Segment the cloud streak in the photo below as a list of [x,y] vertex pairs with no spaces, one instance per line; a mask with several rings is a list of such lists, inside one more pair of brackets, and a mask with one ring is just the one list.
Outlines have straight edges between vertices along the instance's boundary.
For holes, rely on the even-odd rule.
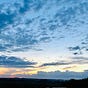
[[67,62],[53,62],[51,63],[45,63],[40,66],[40,67],[51,66],[63,65],[67,65],[71,63]]
[[69,57],[71,61],[64,61],[54,62],[48,63],[50,62],[46,63],[43,63],[43,64],[38,67],[40,67],[53,66],[59,66],[63,65],[61,66],[66,65],[79,64],[87,64],[88,62],[88,57],[84,57],[78,56],[79,57],[73,56],[75,57]]

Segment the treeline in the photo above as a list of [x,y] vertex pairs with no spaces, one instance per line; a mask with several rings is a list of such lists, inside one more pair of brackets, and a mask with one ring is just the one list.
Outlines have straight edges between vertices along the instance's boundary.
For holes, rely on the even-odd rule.
[[73,80],[75,79],[67,80],[58,80],[44,79],[32,79],[18,78],[0,78],[0,88],[53,88],[57,87],[61,88],[59,87],[73,88],[88,88],[88,78],[79,80]]

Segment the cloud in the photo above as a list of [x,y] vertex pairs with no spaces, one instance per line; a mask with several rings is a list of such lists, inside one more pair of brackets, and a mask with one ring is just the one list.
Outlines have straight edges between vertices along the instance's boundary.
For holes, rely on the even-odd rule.
[[72,59],[83,60],[88,60],[88,57],[85,57],[79,56],[77,57],[72,57]]
[[[0,33],[0,50],[1,52],[6,51],[18,52],[19,51],[25,51],[31,49],[33,48],[31,47],[36,47],[36,45],[38,45],[43,42],[44,43],[52,41],[55,38],[60,39],[58,38],[62,38],[62,34],[63,36],[66,35],[66,36],[68,35],[67,32],[68,32],[65,27],[65,26],[67,27],[69,23],[71,25],[70,28],[69,32],[72,32],[74,28],[72,27],[75,25],[77,26],[79,22],[80,26],[82,24],[78,17],[79,15],[79,13],[82,17],[84,12],[85,15],[87,15],[87,7],[88,2],[86,1],[82,2],[81,0],[79,4],[79,1],[78,1],[72,2],[74,1],[67,1],[65,2],[69,4],[67,5],[63,5],[63,1],[58,2],[60,1],[55,0],[51,2],[50,0],[46,1],[47,0],[21,0],[23,1],[16,2],[12,4],[10,2],[8,5],[4,3],[5,4],[0,5],[0,8],[2,5],[2,9],[0,9],[0,28],[1,28]],[[79,50],[80,46],[75,46],[77,47],[71,47],[68,49],[72,51],[76,50]],[[83,22],[86,22],[86,17],[84,17]],[[80,52],[74,52],[75,56],[76,55]],[[73,3],[73,7],[69,5]],[[77,4],[76,6],[74,3],[76,2]],[[62,4],[61,7],[59,4]],[[60,6],[60,9],[58,9],[59,7]],[[82,12],[80,11],[83,11],[83,14]],[[54,10],[52,9],[55,8]],[[52,13],[53,10],[53,15]],[[10,18],[12,19],[7,19]],[[60,26],[61,24],[61,28]],[[63,28],[64,26],[64,30]],[[75,32],[74,33],[75,35]]]
[[[3,5],[2,9],[3,9],[0,14],[0,24],[1,22],[0,26],[2,30],[0,30],[0,50],[1,52],[6,51],[13,51],[11,52],[15,51],[13,52],[24,51],[30,49],[32,49],[32,47],[36,47],[36,45],[42,42],[48,41],[51,38],[48,36],[42,36],[43,34],[42,35],[43,31],[42,30],[40,31],[36,30],[38,31],[35,31],[36,27],[36,26],[32,28],[28,26],[30,25],[28,24],[32,25],[33,22],[34,24],[37,19],[35,16],[32,18],[28,17],[30,18],[26,18],[24,19],[23,17],[25,13],[26,16],[25,12],[30,11],[30,7],[32,9],[35,5],[35,7],[37,10],[41,7],[40,4],[42,5],[45,4],[40,1],[40,0],[37,2],[38,1],[34,2],[33,0],[29,1],[31,0],[23,0],[23,3],[19,2],[21,3],[14,3],[12,4],[8,3],[10,4],[5,7],[8,9],[4,9],[5,2],[4,4],[1,5]],[[12,18],[10,19],[7,18]],[[40,20],[39,18],[38,20]],[[24,5],[21,5],[22,4]]]
[[72,61],[72,63],[81,64],[88,64],[88,57],[76,56],[78,57],[71,57]]
[[66,65],[79,64],[87,64],[88,62],[88,57],[83,57],[79,56],[77,57],[73,56],[75,57],[68,57],[72,60],[68,61],[66,61],[54,62],[48,63],[50,62],[44,63],[38,67],[52,66],[58,66],[63,65],[61,66]]
[[[86,52],[88,51],[88,40],[87,40],[88,39],[88,36],[87,36],[88,34],[85,34],[85,36],[83,37],[83,40],[80,41],[80,44],[76,46],[73,46],[73,47],[68,47],[69,51],[71,51],[74,55],[83,55]],[[86,37],[85,37],[86,36]]]
[[80,50],[80,47],[78,46],[74,46],[76,47],[69,47],[69,50],[73,51],[76,50]]
[[[13,77],[17,77],[30,78],[34,78],[47,79],[62,79],[66,80],[73,79],[80,79],[87,78],[88,76],[88,71],[86,70],[83,72],[78,72],[68,71],[62,72],[58,71],[52,72],[46,72],[40,71],[36,74],[28,75],[30,74],[19,74],[13,75]],[[1,77],[5,76],[6,75],[2,75]],[[9,76],[10,78],[10,75]]]
[[73,52],[74,55],[78,55],[82,54],[81,49],[82,51],[82,47],[78,46],[73,46],[75,47],[68,47],[69,50]]
[[[5,27],[8,25],[13,23],[15,19],[16,13],[12,12],[12,14],[9,9],[8,11],[5,12],[7,13],[0,13],[0,29],[1,29]],[[9,19],[10,18],[12,19]],[[1,33],[1,30],[0,31]]]
[[40,78],[53,79],[74,79],[72,78],[76,79],[80,79],[88,77],[88,71],[80,72],[79,72],[65,71],[67,72],[54,71],[56,72],[38,72],[38,74],[34,75],[31,76],[37,78],[39,77]]
[[73,65],[75,66],[72,66],[64,67],[63,70],[72,69],[72,68],[76,68],[78,66]]
[[40,66],[40,67],[47,66],[52,66],[63,65],[67,65],[71,63],[68,62],[54,62],[50,63],[45,63]]
[[76,64],[77,66],[82,65],[88,64],[88,57],[78,56],[71,56],[73,57],[69,57],[70,61],[69,60],[67,61],[61,62],[57,63],[59,62],[55,63],[55,61],[52,65],[52,63],[45,63],[40,66],[49,66],[62,65],[62,66],[65,65],[69,65],[67,66]]
[[24,6],[20,7],[19,12],[22,14],[26,12],[28,12],[26,11],[30,9],[30,5],[29,4],[33,1],[27,0],[23,0],[23,5]]
[[8,56],[0,56],[0,66],[4,67],[17,68],[21,68],[34,67],[33,65],[38,64],[35,62],[30,62],[20,58],[11,56],[10,57]]

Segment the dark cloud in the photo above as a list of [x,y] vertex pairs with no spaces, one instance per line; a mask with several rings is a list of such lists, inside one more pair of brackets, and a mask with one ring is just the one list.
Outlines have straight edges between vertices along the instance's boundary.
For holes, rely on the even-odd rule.
[[37,78],[39,77],[40,78],[53,79],[51,78],[56,79],[74,79],[72,78],[76,79],[80,79],[88,77],[88,71],[80,72],[79,72],[65,71],[67,72],[54,71],[56,72],[38,72],[38,74],[34,75],[31,76]]
[[[0,28],[2,28],[5,27],[7,24],[11,24],[13,22],[12,18],[13,19],[14,15],[11,14],[8,14],[8,15],[7,14],[3,14],[4,13],[0,14]],[[11,17],[12,19],[9,19]],[[6,23],[7,23],[7,24]]]
[[66,62],[53,62],[51,63],[45,63],[40,66],[40,67],[47,66],[52,66],[63,65],[67,65],[72,63]]
[[58,26],[56,25],[52,25],[54,24],[50,25],[49,30],[53,31],[57,29]]
[[[16,16],[17,15],[16,11],[14,14],[14,12],[10,12],[10,9],[9,9],[5,11],[6,13],[1,12],[0,15],[0,29],[2,29],[9,25],[9,24],[13,24]],[[1,32],[3,30],[0,30],[0,34]],[[12,19],[9,19],[10,18]]]
[[[80,79],[87,78],[88,76],[88,71],[87,70],[83,72],[79,72],[67,71],[63,72],[59,71],[51,72],[46,72],[40,71],[36,74],[31,75],[19,74],[15,75],[15,77],[21,77],[30,78],[34,78],[47,79],[67,79],[65,80],[74,79]],[[3,77],[2,75],[1,77]]]
[[17,57],[9,56],[11,57],[5,56],[0,56],[0,66],[4,67],[8,67],[13,68],[11,67],[16,68],[21,68],[34,67],[32,66],[38,63],[35,62],[31,62],[27,61],[24,59],[22,59]]
[[81,55],[88,51],[88,34],[84,34],[86,35],[82,37],[84,38],[80,41],[79,45],[71,47],[68,47],[69,51],[70,51],[75,55]]
[[82,47],[78,46],[73,46],[75,47],[68,47],[69,50],[73,52],[74,55],[78,55],[82,54],[81,50],[82,52]]
[[69,47],[69,50],[73,51],[76,50],[80,50],[80,47],[78,46],[74,46],[76,47]]

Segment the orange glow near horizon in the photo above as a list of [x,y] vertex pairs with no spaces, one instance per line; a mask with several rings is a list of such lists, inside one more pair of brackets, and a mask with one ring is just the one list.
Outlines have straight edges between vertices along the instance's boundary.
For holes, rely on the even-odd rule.
[[7,68],[2,68],[4,67],[1,68],[0,66],[0,75],[2,75],[9,71],[9,69]]
[[21,75],[19,74],[26,75],[30,75],[28,76],[35,74],[37,74],[39,71],[48,72],[54,71],[52,72],[57,71],[61,71],[62,72],[69,71],[80,72],[84,72],[82,71],[87,70],[88,64],[81,65],[77,64],[79,65],[75,64],[74,65],[62,66],[50,66],[42,67],[28,68],[8,68],[0,67],[0,73],[1,77],[3,75],[9,74],[9,78],[10,76],[14,78],[16,75]]

